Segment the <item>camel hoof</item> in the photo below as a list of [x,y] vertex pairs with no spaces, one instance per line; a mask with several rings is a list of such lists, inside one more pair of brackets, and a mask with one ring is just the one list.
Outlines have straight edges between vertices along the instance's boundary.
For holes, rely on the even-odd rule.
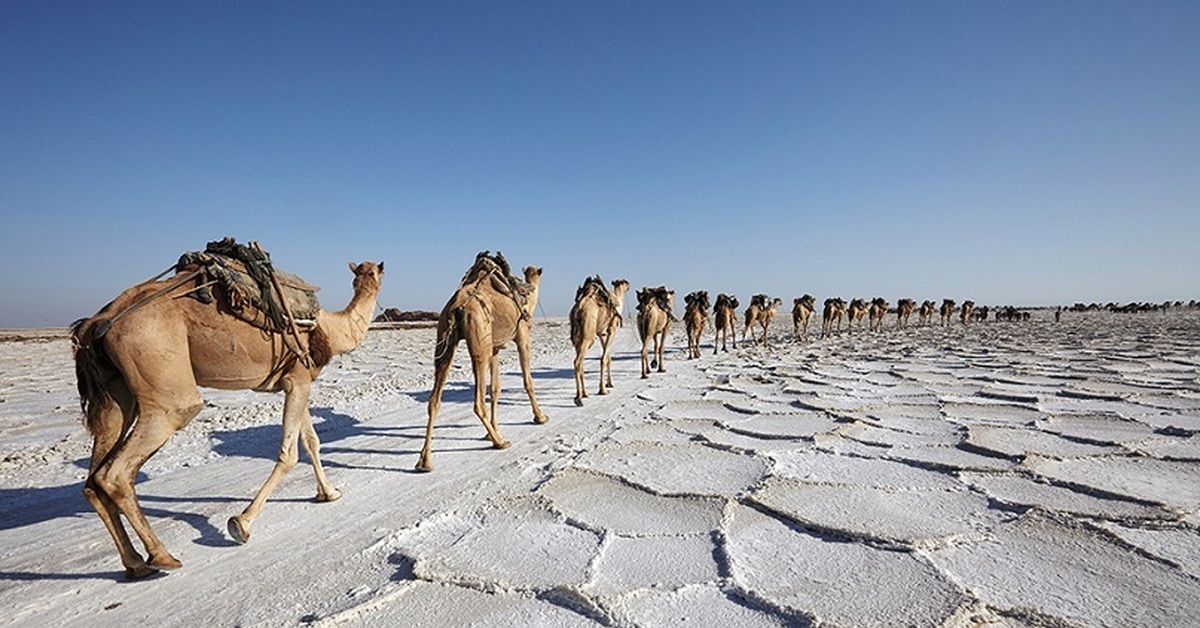
[[158,570],[174,570],[182,567],[182,563],[177,559],[168,553],[164,553],[162,556],[151,557],[147,564],[150,568]]
[[341,498],[341,492],[336,489],[331,489],[326,492],[318,492],[316,499],[317,502],[322,503],[336,501]]
[[533,420],[537,424],[544,424],[548,422],[549,418],[544,415],[535,415]]
[[577,396],[576,398],[575,396],[574,402],[577,407],[582,407],[583,405],[583,401],[581,397]]
[[248,540],[250,536],[250,531],[248,527],[244,525],[239,517],[231,517],[227,523],[227,530],[231,538],[240,544],[245,544]]
[[415,467],[415,470],[422,473],[429,473],[433,471],[433,467],[430,465],[418,463]]
[[603,389],[598,391],[599,396],[600,395],[605,396],[609,394],[609,392],[607,389]]
[[509,441],[505,440],[493,444],[493,448],[498,449],[506,449],[510,447],[511,443]]
[[143,564],[130,567],[125,567],[125,575],[128,580],[135,580],[145,578],[160,573],[159,570],[153,568],[145,564]]

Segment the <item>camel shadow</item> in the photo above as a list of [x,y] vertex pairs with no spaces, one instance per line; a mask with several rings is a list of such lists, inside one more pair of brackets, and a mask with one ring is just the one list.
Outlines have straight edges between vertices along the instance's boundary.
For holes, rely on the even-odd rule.
[[6,505],[0,511],[0,531],[19,528],[61,518],[84,516],[95,512],[82,493],[82,483],[54,487],[15,489],[0,489],[0,502]]
[[[274,460],[278,457],[283,428],[278,422],[232,430],[212,432],[213,451],[223,456],[228,456]],[[322,444],[321,452],[332,451],[326,445],[358,436],[375,435],[385,435],[398,428],[377,427],[369,426],[352,416],[336,412],[329,408],[319,407],[310,409],[310,413],[315,419],[314,428]],[[308,459],[302,448],[300,452],[302,461]]]

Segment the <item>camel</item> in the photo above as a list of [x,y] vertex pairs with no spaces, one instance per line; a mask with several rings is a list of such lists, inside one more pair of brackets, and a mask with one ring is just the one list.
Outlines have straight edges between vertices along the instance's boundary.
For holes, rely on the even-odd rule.
[[846,313],[847,304],[845,300],[840,298],[827,298],[824,302],[822,316],[822,337],[828,336],[831,331],[841,332],[842,321]]
[[[776,298],[772,300],[765,294],[758,294],[752,297],[751,304],[744,313],[745,327],[743,334],[743,340],[745,344],[746,336],[750,335],[750,341],[754,344],[766,344],[768,327],[782,304],[782,299]],[[753,328],[756,324],[762,328],[762,339],[755,338]]]
[[733,347],[736,351],[736,310],[739,304],[735,296],[719,293],[713,307],[715,328],[714,345],[714,355],[718,354],[718,342],[720,351],[728,351],[726,341],[732,336]]
[[[316,475],[318,503],[337,500],[341,493],[329,483],[319,457],[320,444],[307,407],[313,382],[332,357],[351,351],[363,341],[374,311],[383,275],[383,263],[364,262],[349,268],[354,273],[353,297],[345,309],[333,313],[317,308],[314,320],[297,321],[286,308],[291,335],[257,326],[237,314],[243,310],[230,288],[218,285],[216,300],[186,267],[178,267],[174,279],[151,280],[125,290],[95,315],[72,324],[77,380],[88,430],[95,440],[83,494],[96,510],[115,543],[128,578],[135,579],[183,566],[152,531],[133,486],[140,468],[167,442],[171,435],[188,424],[205,405],[197,387],[285,393],[280,450],[271,473],[244,512],[228,521],[228,533],[241,544],[249,539],[251,526],[275,487],[298,462],[297,439],[303,445]],[[120,518],[122,514],[138,536],[148,556],[138,554]]]
[[688,339],[688,359],[700,358],[700,340],[702,332],[706,328],[710,303],[707,291],[695,291],[685,297],[686,308],[684,318],[684,322]]
[[848,317],[848,333],[853,334],[856,324],[859,331],[862,331],[863,323],[867,316],[869,305],[864,299],[855,298],[849,303],[847,311]]
[[951,299],[944,299],[942,304],[939,309],[941,320],[941,325],[944,327],[949,325],[956,308],[956,302]]
[[965,325],[971,322],[974,316],[974,312],[975,306],[974,302],[970,300],[967,300],[962,303],[961,310],[960,321]]
[[600,277],[588,277],[577,291],[575,304],[569,314],[571,338],[576,354],[574,364],[576,388],[575,404],[580,407],[587,396],[584,381],[583,359],[597,337],[601,342],[602,352],[600,363],[600,380],[598,394],[606,395],[612,386],[611,367],[611,343],[622,323],[623,299],[631,284],[624,279],[613,280],[611,292]]
[[875,297],[868,306],[869,325],[868,327],[870,331],[883,331],[883,320],[889,312],[890,306],[888,302],[882,297]]
[[[639,335],[642,341],[641,360],[641,378],[646,379],[651,368],[655,368],[660,372],[665,372],[665,366],[663,362],[663,355],[670,323],[674,319],[673,306],[674,291],[661,286],[657,288],[645,288],[637,292],[638,306],[637,324]],[[648,350],[653,340],[655,357],[653,361],[648,361]]]
[[897,329],[902,329],[907,328],[909,319],[917,307],[915,300],[908,298],[902,298],[897,303]]
[[[529,399],[535,423],[544,424],[549,419],[541,410],[536,399],[530,367],[530,342],[532,319],[538,300],[542,268],[530,266],[523,269],[524,283],[512,276],[508,263],[498,251],[494,257],[485,251],[478,254],[474,263],[464,276],[459,287],[440,312],[437,326],[434,365],[435,382],[428,402],[428,420],[424,442],[416,467],[418,471],[432,472],[431,453],[433,428],[439,411],[444,387],[458,342],[465,340],[472,365],[475,387],[473,410],[482,423],[494,449],[506,449],[511,444],[499,434],[496,408],[499,394],[499,351],[515,340],[523,377],[523,385]],[[490,410],[485,404],[485,385],[490,374]]]
[[797,340],[809,340],[809,323],[812,315],[815,309],[815,300],[812,295],[806,294],[801,297],[795,298],[792,312],[794,329],[794,335]]
[[936,311],[936,303],[932,300],[924,300],[919,309],[919,326],[926,326],[930,325],[932,321],[932,317]]

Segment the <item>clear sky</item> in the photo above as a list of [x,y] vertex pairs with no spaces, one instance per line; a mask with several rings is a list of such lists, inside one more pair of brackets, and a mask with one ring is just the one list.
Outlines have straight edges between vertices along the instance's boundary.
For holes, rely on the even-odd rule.
[[262,242],[278,266],[321,286],[322,305],[338,310],[350,299],[348,261],[386,261],[381,307],[439,310],[479,250],[502,250],[514,267],[543,266],[543,313],[563,316],[587,274],[670,288],[791,298],[799,295],[973,300],[983,305],[1200,299],[1200,2],[1140,1],[751,2],[497,1],[469,2],[125,2],[0,0],[0,327],[63,325],[94,312],[121,290],[168,268],[181,254],[226,236]]

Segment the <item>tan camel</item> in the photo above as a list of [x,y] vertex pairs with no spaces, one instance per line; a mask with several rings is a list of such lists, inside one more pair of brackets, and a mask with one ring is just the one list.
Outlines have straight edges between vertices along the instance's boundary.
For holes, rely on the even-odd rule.
[[903,329],[908,327],[909,320],[911,316],[916,310],[917,306],[915,300],[908,298],[902,298],[897,303],[897,329]]
[[939,309],[941,320],[941,325],[944,327],[949,325],[954,313],[956,309],[956,302],[951,299],[944,299],[942,304]]
[[890,309],[890,305],[883,297],[875,297],[868,306],[869,330],[877,332],[883,330],[883,322]]
[[[665,372],[665,366],[663,362],[663,355],[670,323],[674,318],[672,311],[673,305],[674,291],[661,286],[657,288],[645,288],[637,292],[638,305],[637,326],[642,343],[641,358],[641,378],[647,378],[651,368],[657,368],[658,372]],[[654,361],[648,360],[648,352],[651,341],[654,345]]]
[[932,300],[925,300],[921,305],[919,311],[919,326],[926,326],[930,325],[932,321],[932,317],[937,310],[936,303]]
[[[782,304],[782,299],[776,298],[772,300],[765,294],[758,294],[752,297],[751,304],[744,313],[745,327],[743,334],[743,343],[749,334],[751,344],[766,344],[768,327]],[[753,329],[756,325],[761,327],[762,333],[761,339],[756,338]]]
[[824,302],[822,317],[822,337],[826,337],[832,332],[840,333],[842,322],[846,314],[847,302],[843,299],[839,297],[837,298],[827,298]]
[[707,291],[695,291],[685,297],[686,307],[684,318],[684,322],[688,340],[688,358],[692,359],[700,357],[700,342],[701,336],[706,327],[710,303]]
[[867,302],[863,299],[856,298],[851,300],[847,309],[848,319],[848,332],[852,335],[857,325],[858,330],[862,332],[864,320],[867,316],[869,307]]
[[794,335],[797,340],[809,340],[809,325],[811,317],[815,309],[815,299],[812,295],[806,294],[801,297],[794,299],[794,304],[792,312],[794,329]]
[[576,387],[575,405],[582,406],[587,395],[584,382],[584,357],[596,339],[600,340],[602,351],[600,362],[600,380],[598,394],[605,395],[612,386],[611,367],[611,342],[622,323],[623,300],[631,284],[624,279],[613,280],[611,292],[600,277],[588,277],[577,291],[575,303],[569,315],[571,339],[575,350],[574,368]]
[[974,302],[970,300],[963,301],[961,308],[961,312],[960,321],[965,325],[970,323],[974,317],[975,306]]
[[728,351],[726,340],[731,340],[734,349],[736,350],[736,313],[739,303],[736,296],[719,293],[713,307],[715,328],[714,345],[714,355],[718,354],[718,344],[720,351]]
[[[182,566],[153,532],[135,494],[134,483],[140,468],[177,431],[187,425],[205,405],[197,387],[285,393],[281,446],[272,472],[247,508],[228,522],[228,531],[240,543],[250,537],[250,528],[274,488],[298,462],[297,439],[302,443],[315,471],[318,502],[336,501],[341,495],[328,481],[319,458],[319,442],[307,407],[312,383],[333,356],[351,351],[363,341],[374,311],[383,274],[383,263],[350,264],[355,292],[348,306],[339,312],[317,311],[315,320],[300,330],[293,318],[292,336],[264,330],[236,315],[229,299],[189,298],[200,289],[185,277],[162,281],[152,280],[127,289],[95,315],[72,325],[78,385],[88,428],[95,441],[84,491],[115,542],[128,578],[138,578]],[[120,519],[122,514],[137,534],[149,557],[145,559],[136,551]]]
[[[499,252],[494,256],[485,251],[478,254],[474,263],[464,276],[459,287],[440,312],[437,328],[434,361],[435,381],[428,403],[428,420],[424,443],[416,467],[420,471],[432,471],[431,452],[433,429],[440,407],[443,391],[458,343],[465,339],[472,365],[475,387],[473,410],[482,423],[494,448],[505,449],[511,444],[500,436],[496,409],[499,393],[499,351],[515,340],[523,377],[523,384],[531,405],[534,421],[540,425],[549,421],[537,403],[530,367],[530,342],[532,319],[538,300],[542,268],[530,266],[523,269],[524,283],[512,276],[508,263]],[[485,404],[485,388],[490,374],[490,410]]]

